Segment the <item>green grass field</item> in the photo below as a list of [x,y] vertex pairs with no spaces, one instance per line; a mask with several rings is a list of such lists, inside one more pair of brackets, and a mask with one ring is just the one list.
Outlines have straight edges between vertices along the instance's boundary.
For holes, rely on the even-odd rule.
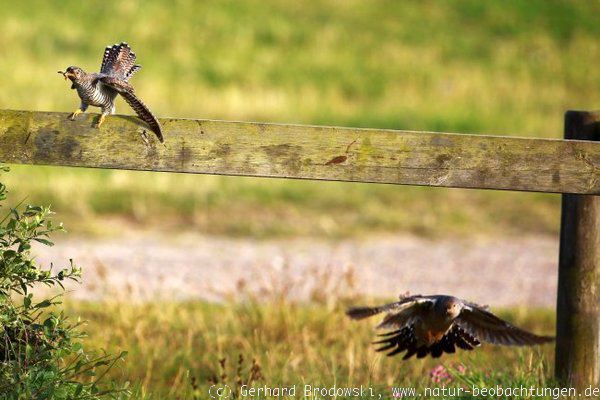
[[[138,397],[149,399],[207,399],[209,387],[215,382],[235,388],[249,381],[251,386],[297,386],[297,399],[311,399],[300,394],[304,385],[323,387],[351,387],[363,385],[370,387],[384,398],[391,398],[391,387],[414,387],[420,389],[440,387],[442,382],[433,382],[430,371],[441,364],[454,375],[444,383],[448,385],[491,387],[497,384],[507,387],[520,385],[541,387],[552,386],[553,345],[530,349],[506,348],[486,346],[471,352],[461,352],[438,359],[402,361],[400,357],[388,357],[375,352],[372,345],[375,321],[363,322],[350,321],[344,314],[343,301],[334,306],[317,303],[303,305],[279,301],[265,303],[230,304],[184,303],[169,303],[134,305],[119,303],[78,303],[67,306],[69,311],[90,321],[86,328],[90,336],[86,343],[91,348],[104,348],[114,353],[125,349],[129,351],[126,361],[112,371],[110,377],[117,382],[130,382]],[[540,310],[511,309],[499,314],[522,326],[540,333],[553,334],[554,321],[551,312]],[[250,371],[260,370],[260,379]],[[464,367],[464,375],[455,371]],[[266,398],[260,397],[240,396],[239,398]],[[225,359],[224,369],[219,362]]]
[[[159,116],[212,118],[551,137],[562,137],[562,113],[567,109],[594,109],[600,101],[600,72],[594,66],[599,56],[598,2],[540,1],[481,2],[474,0],[449,2],[343,1],[207,1],[139,2],[91,1],[85,5],[73,0],[59,3],[35,1],[0,4],[0,108],[71,111],[79,101],[56,71],[74,63],[92,71],[98,68],[104,46],[124,39],[131,43],[144,69],[133,79],[139,94]],[[377,232],[407,231],[429,235],[529,233],[557,233],[558,196],[379,186],[134,173],[21,167],[14,170],[8,181],[17,197],[28,195],[32,202],[52,203],[74,232],[101,233],[103,221],[116,219],[145,227],[193,229],[212,234],[260,236],[304,235],[336,237]],[[119,103],[119,112],[131,113],[124,102]]]

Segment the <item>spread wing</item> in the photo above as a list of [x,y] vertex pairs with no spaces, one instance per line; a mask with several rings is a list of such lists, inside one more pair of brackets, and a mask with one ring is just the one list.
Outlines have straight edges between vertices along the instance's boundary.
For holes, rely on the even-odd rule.
[[350,318],[360,320],[383,312],[387,313],[382,322],[376,328],[389,328],[400,329],[410,324],[418,314],[424,310],[433,306],[435,300],[431,297],[417,295],[406,297],[397,302],[375,307],[355,307],[348,309],[346,313]]
[[161,125],[156,118],[148,108],[134,93],[133,87],[125,81],[111,76],[105,76],[98,78],[102,83],[119,93],[131,107],[141,119],[147,123],[158,138],[160,142],[164,142]]
[[493,344],[504,345],[513,345],[520,346],[540,344],[552,341],[555,338],[547,336],[539,336],[514,326],[507,322],[499,318],[490,312],[474,304],[470,303],[465,305],[459,316],[455,322],[466,331],[479,339]]
[[101,67],[100,73],[113,76],[121,79],[127,81],[135,72],[141,68],[139,65],[135,65],[136,57],[135,53],[134,53],[126,42],[124,42],[111,46],[107,46],[105,50]]

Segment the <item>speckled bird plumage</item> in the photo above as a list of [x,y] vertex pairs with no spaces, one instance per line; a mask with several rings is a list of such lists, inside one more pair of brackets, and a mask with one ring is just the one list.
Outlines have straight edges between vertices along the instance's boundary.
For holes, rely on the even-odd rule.
[[376,351],[388,351],[388,357],[406,351],[403,360],[416,355],[419,359],[430,355],[435,358],[439,357],[444,353],[454,353],[456,349],[471,350],[485,341],[494,344],[520,346],[542,344],[551,341],[553,337],[539,336],[514,326],[491,313],[484,307],[452,296],[442,295],[427,296],[416,295],[412,296],[402,296],[398,302],[375,307],[356,307],[348,309],[347,314],[350,318],[359,320],[385,312],[385,316],[378,328],[391,330],[381,335],[381,340],[375,342],[379,347]]
[[59,71],[66,78],[70,79],[72,83],[71,88],[76,90],[81,100],[81,106],[69,116],[72,120],[79,114],[85,112],[90,105],[100,107],[102,114],[97,124],[99,126],[107,115],[115,113],[115,100],[119,93],[142,120],[146,122],[162,143],[164,141],[160,124],[145,104],[135,95],[133,87],[128,81],[134,73],[142,67],[135,63],[137,57],[126,42],[121,43],[106,47],[99,73],[88,73],[76,66],[68,67],[65,72]]

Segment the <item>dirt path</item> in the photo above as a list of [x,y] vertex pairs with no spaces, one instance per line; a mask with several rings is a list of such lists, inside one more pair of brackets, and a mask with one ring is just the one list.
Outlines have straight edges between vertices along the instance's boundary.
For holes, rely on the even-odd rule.
[[395,297],[399,292],[424,293],[449,293],[494,306],[519,305],[554,307],[557,275],[558,244],[556,238],[534,237],[483,239],[477,241],[443,240],[433,241],[411,236],[403,236],[331,242],[300,239],[259,241],[244,239],[228,239],[191,235],[161,240],[157,236],[136,235],[113,240],[75,238],[59,241],[53,248],[39,247],[35,249],[40,262],[60,264],[70,258],[84,268],[85,277],[83,286],[72,286],[71,296],[88,299],[111,296],[144,300],[152,298],[175,299],[199,298],[217,300],[225,296],[240,297],[252,295],[267,297],[285,296],[298,299],[315,298],[324,300],[347,293],[358,293],[376,297]]

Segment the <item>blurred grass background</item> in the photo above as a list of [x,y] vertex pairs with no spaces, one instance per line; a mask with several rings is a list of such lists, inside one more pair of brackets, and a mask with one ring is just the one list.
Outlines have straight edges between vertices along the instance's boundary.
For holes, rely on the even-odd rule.
[[[79,100],[55,71],[76,64],[90,71],[98,70],[105,45],[128,40],[144,68],[133,80],[139,94],[159,116],[283,122],[546,137],[561,138],[563,112],[568,109],[594,109],[600,101],[600,71],[594,67],[600,55],[599,1],[527,1],[483,2],[475,0],[406,2],[309,0],[300,2],[247,0],[239,1],[89,1],[84,4],[74,0],[62,2],[26,1],[0,5],[0,108],[73,111]],[[99,233],[107,220],[163,230],[191,229],[211,234],[261,237],[306,235],[335,237],[382,232],[408,231],[423,235],[557,233],[559,196],[547,195],[331,183],[32,167],[15,167],[7,179],[15,199],[28,195],[30,202],[51,203],[73,233]],[[119,113],[131,113],[125,103],[119,100]]]

